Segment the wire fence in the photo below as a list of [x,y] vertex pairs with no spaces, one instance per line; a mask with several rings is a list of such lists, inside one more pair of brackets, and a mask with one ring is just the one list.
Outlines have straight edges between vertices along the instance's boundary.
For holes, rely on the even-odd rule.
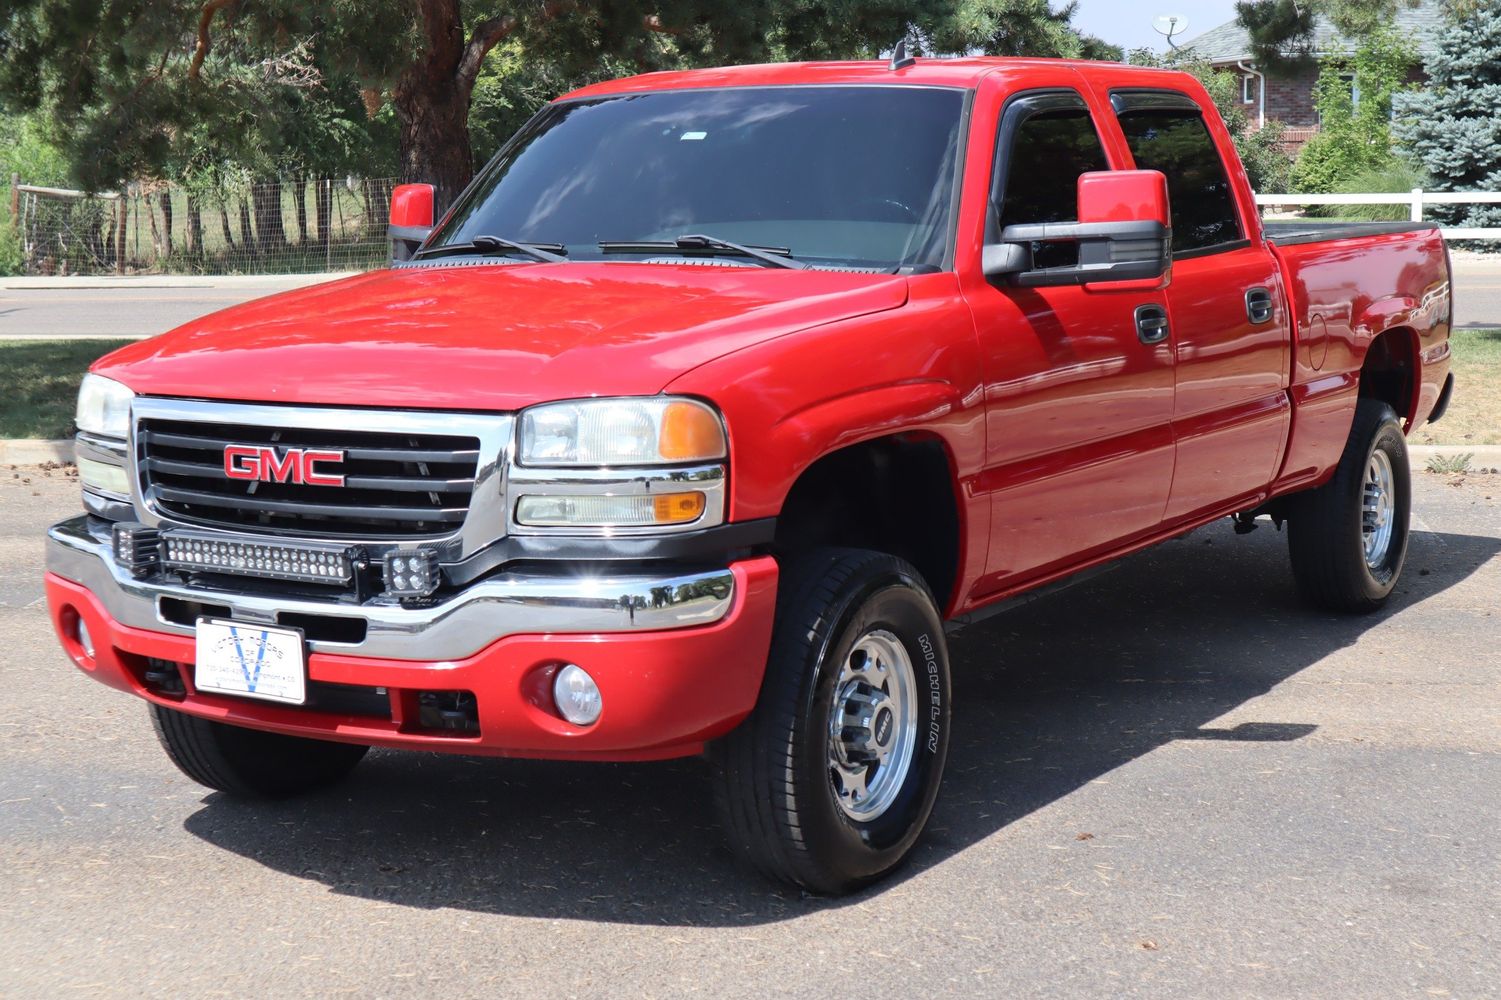
[[306,179],[218,186],[206,192],[165,184],[133,184],[121,192],[88,193],[22,184],[13,185],[11,199],[28,275],[166,273],[223,274],[268,274],[363,270],[378,266],[390,257],[387,229],[390,194],[395,181],[389,178]]

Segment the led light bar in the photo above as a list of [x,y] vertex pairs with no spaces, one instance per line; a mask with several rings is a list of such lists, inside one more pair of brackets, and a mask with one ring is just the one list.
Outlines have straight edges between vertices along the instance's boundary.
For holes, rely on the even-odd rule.
[[161,532],[160,555],[162,566],[167,569],[209,572],[332,585],[348,585],[353,579],[353,560],[350,548],[280,540],[237,540],[206,532],[196,532],[180,529],[166,529]]
[[432,549],[394,550],[386,556],[383,568],[383,576],[386,592],[400,598],[419,598],[428,596],[436,590],[442,580],[436,552]]
[[159,557],[159,531],[136,522],[121,522],[113,525],[111,530],[113,556],[117,564],[135,575],[140,575],[155,566]]

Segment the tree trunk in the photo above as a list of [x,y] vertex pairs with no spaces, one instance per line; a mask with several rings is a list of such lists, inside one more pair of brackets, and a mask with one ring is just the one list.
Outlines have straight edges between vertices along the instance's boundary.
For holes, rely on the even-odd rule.
[[114,264],[117,273],[122,273],[127,252],[127,236],[129,200],[123,190],[116,204],[116,211],[117,217],[115,246],[114,251],[115,257]]
[[239,202],[241,245],[242,249],[249,251],[255,250],[258,245],[252,223],[249,205],[243,197]]
[[460,96],[450,87],[446,94],[424,91],[398,95],[395,104],[399,125],[400,153],[400,174],[402,183],[428,183],[435,187],[434,211],[440,217],[473,176],[473,156],[468,125],[469,105],[468,92]]
[[204,242],[201,204],[198,198],[190,194],[187,199],[188,223],[187,250],[190,255],[196,254],[201,257],[204,251]]
[[252,185],[258,246],[262,253],[284,247],[287,241],[283,217],[282,194],[282,185],[279,180]]
[[488,52],[515,28],[515,17],[495,17],[476,24],[466,40],[460,13],[460,0],[416,0],[426,44],[424,54],[404,72],[392,95],[399,126],[400,174],[402,182],[431,183],[435,188],[435,212],[441,217],[473,175],[473,158],[468,123],[471,94],[481,66]]
[[317,235],[320,247],[327,247],[331,239],[332,216],[332,179],[324,177],[315,180],[315,196]]
[[306,202],[307,192],[307,182],[305,176],[299,175],[292,183],[292,190],[294,194],[295,214],[298,233],[298,245],[307,245],[309,241],[308,215]]
[[143,199],[143,205],[147,214],[151,232],[154,257],[159,261],[164,255],[164,246],[157,222],[156,212],[151,203],[151,196],[147,193]]
[[158,196],[161,206],[164,224],[163,239],[166,257],[174,255],[173,218],[173,210],[170,191],[163,191]]
[[237,247],[232,228],[230,218],[223,199],[221,195],[218,199],[218,214],[223,235],[227,246],[230,251],[234,251]]

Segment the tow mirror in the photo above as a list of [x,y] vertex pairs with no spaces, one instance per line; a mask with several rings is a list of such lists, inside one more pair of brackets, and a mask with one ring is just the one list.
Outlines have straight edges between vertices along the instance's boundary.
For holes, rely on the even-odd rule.
[[388,231],[392,246],[393,259],[399,261],[409,260],[416,251],[432,232],[434,223],[434,186],[427,184],[403,184],[395,187],[392,192]]
[[[984,246],[982,268],[988,278],[1006,278],[1021,288],[1151,280],[1167,276],[1171,263],[1171,230],[1166,176],[1158,171],[1111,171],[1081,174],[1078,181],[1078,222],[1007,226],[1001,233],[999,243]],[[1037,243],[1076,243],[1079,261],[1067,266],[1036,268],[1032,253]]]

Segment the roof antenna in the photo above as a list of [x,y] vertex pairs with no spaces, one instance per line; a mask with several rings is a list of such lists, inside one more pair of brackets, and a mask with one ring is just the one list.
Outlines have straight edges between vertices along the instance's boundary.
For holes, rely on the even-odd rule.
[[908,54],[907,50],[906,39],[902,38],[896,45],[892,53],[888,67],[888,71],[896,71],[914,64],[916,59]]

